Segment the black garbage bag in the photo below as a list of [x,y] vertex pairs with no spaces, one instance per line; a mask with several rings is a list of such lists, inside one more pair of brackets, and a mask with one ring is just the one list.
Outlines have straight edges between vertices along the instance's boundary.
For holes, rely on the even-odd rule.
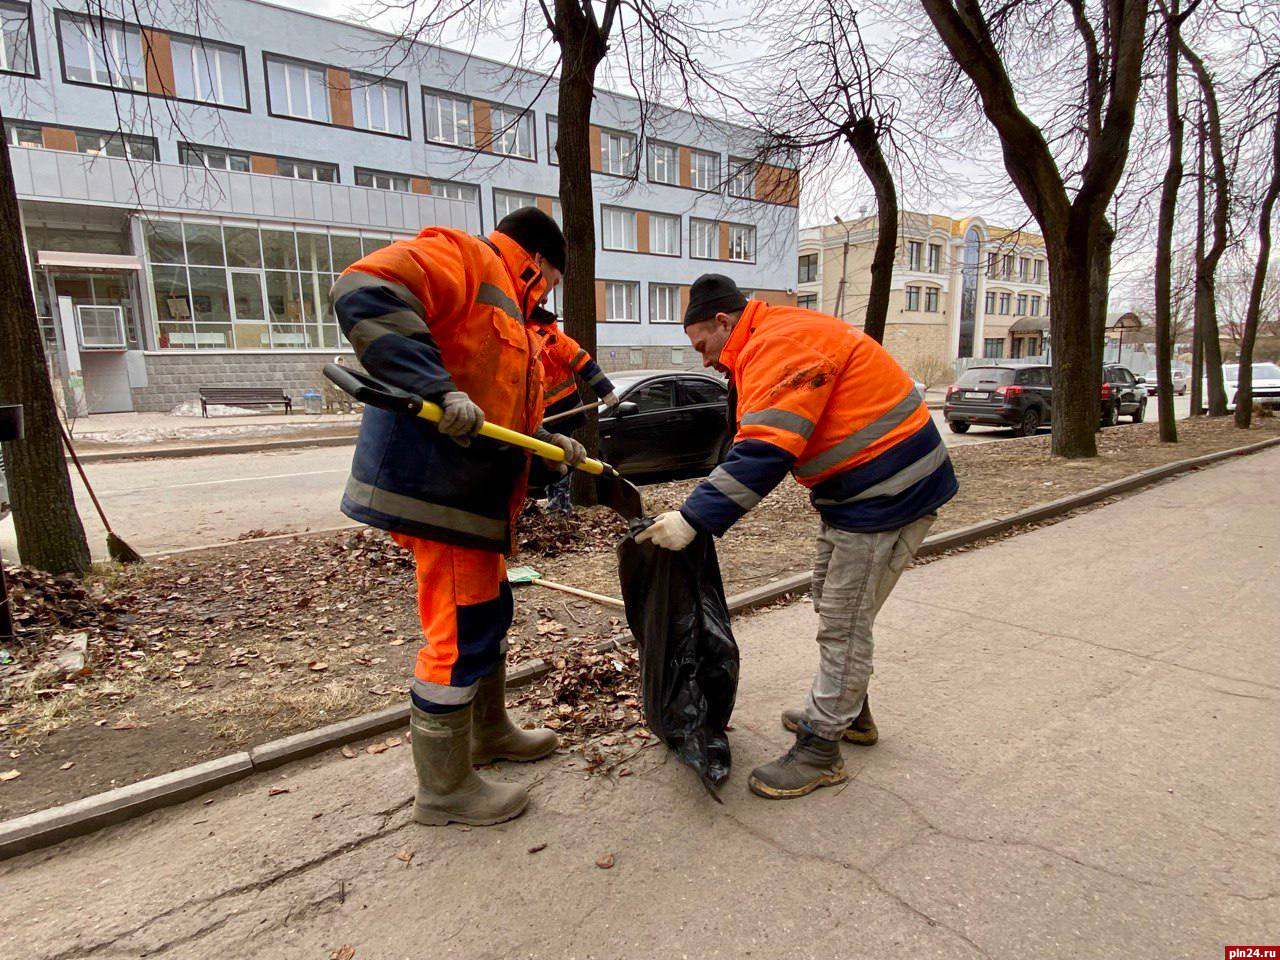
[[673,551],[635,542],[635,535],[653,522],[649,518],[633,521],[628,535],[618,545],[620,577],[628,624],[640,647],[643,708],[648,726],[685,763],[694,769],[711,795],[730,772],[731,758],[726,729],[735,703],[740,657],[732,632],[713,537],[701,532],[684,551]]

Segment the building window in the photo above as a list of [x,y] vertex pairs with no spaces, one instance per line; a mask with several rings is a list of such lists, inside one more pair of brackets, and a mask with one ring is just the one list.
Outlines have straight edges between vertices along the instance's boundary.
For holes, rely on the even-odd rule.
[[605,322],[638,322],[638,282],[605,281]]
[[679,256],[681,252],[681,218],[677,215],[669,215],[649,213],[649,253],[672,256]]
[[984,358],[1004,358],[1005,341],[1003,338],[984,338]]
[[1028,296],[1025,294],[1018,294],[1016,301],[1016,308],[1015,315],[1020,316],[1024,316],[1027,314],[1028,302]]
[[547,123],[547,131],[548,153],[549,162],[553,165],[558,165],[558,118],[553,116],[548,115],[546,119]]
[[680,307],[681,302],[679,286],[674,285],[650,283],[649,287],[650,295],[650,314],[649,318],[651,323],[680,323],[682,319]]
[[987,291],[985,295],[985,313],[989,315],[994,314],[996,310],[996,293],[992,291]]
[[1028,281],[1030,277],[1030,260],[1026,257],[1020,257],[1018,260],[1018,279],[1024,282]]
[[59,27],[65,74],[69,80],[142,92],[146,90],[145,60],[143,55],[141,30],[134,26],[88,17],[61,13]]
[[1002,275],[1004,279],[1012,279],[1014,275],[1014,263],[1015,257],[1011,254],[1002,256]]
[[799,256],[798,282],[803,283],[812,282],[818,280],[818,254],[807,254]]
[[729,230],[727,259],[734,261],[751,263],[755,262],[755,239],[756,227],[748,225],[730,225]]
[[920,286],[909,285],[905,287],[905,310],[909,312],[917,312],[920,308]]
[[1007,293],[1001,293],[999,296],[999,313],[1002,315],[1007,315],[1010,313],[1011,299],[1011,295]]
[[677,185],[679,181],[679,170],[678,149],[675,145],[658,142],[650,142],[648,146],[648,178],[651,182],[664,184]]
[[202,166],[212,169],[245,172],[250,172],[250,156],[246,153],[218,148],[203,147],[187,144],[179,144],[179,162],[185,165]]
[[137,160],[155,161],[157,157],[156,142],[151,138],[120,134],[85,131],[76,131],[76,152],[92,155],[100,155]]
[[635,162],[634,158],[636,137],[630,134],[602,130],[600,139],[601,159],[601,170],[605,173],[630,177],[635,171]]
[[474,148],[474,134],[472,118],[472,105],[470,100],[433,93],[425,93],[424,98],[426,117],[426,137],[428,141],[470,148]]
[[355,184],[359,186],[391,191],[407,192],[411,190],[410,179],[407,175],[357,168],[355,172]]
[[238,48],[192,39],[173,37],[170,42],[174,76],[174,92],[177,97],[189,100],[243,109],[247,107],[243,51]]
[[690,153],[691,165],[691,186],[695,189],[706,191],[718,191],[721,182],[720,163],[720,154],[691,149]]
[[509,214],[519,209],[537,205],[537,199],[535,195],[511,191],[499,190],[495,189],[493,193],[494,203],[495,223],[499,222]]
[[1040,316],[1041,302],[1041,296],[1032,295],[1030,299],[1030,316]]
[[638,248],[637,239],[637,219],[635,211],[612,207],[602,207],[603,235],[602,245],[604,249],[635,252]]
[[0,71],[28,75],[34,74],[34,63],[30,35],[31,10],[29,4],[3,0],[0,4]]
[[479,197],[478,188],[472,185],[442,180],[430,180],[431,194],[445,199],[456,200],[478,205]]
[[1033,264],[1033,281],[1037,283],[1043,282],[1045,261],[1038,259],[1036,259]]
[[994,278],[998,276],[998,257],[996,253],[988,253],[987,258],[987,277]]
[[691,218],[689,222],[690,230],[690,257],[702,259],[718,259],[718,225],[715,221]]
[[915,271],[921,271],[923,259],[923,243],[916,241],[908,241],[908,269]]
[[938,312],[939,306],[939,288],[935,287],[924,287],[924,311],[932,313]]
[[802,309],[817,310],[817,294],[804,294],[797,297],[797,306]]
[[39,126],[19,121],[5,121],[6,142],[11,146],[38,148],[43,146],[42,130]]
[[746,159],[730,157],[729,161],[731,170],[731,175],[728,187],[729,194],[734,197],[745,198],[754,198],[755,190],[756,165],[751,161]]
[[276,159],[276,175],[291,178],[334,183],[338,182],[338,169],[336,165],[289,159]]
[[356,128],[407,137],[407,86],[402,83],[366,75],[352,73],[351,78],[351,90],[353,123]]
[[330,119],[329,89],[325,69],[319,66],[272,57],[267,57],[268,90],[270,99],[270,111],[274,114],[328,123]]
[[932,243],[928,245],[928,271],[931,273],[942,273],[941,261],[942,255],[942,249],[941,245]]
[[515,107],[493,105],[491,109],[492,151],[503,155],[527,159],[534,159],[534,114],[530,111]]

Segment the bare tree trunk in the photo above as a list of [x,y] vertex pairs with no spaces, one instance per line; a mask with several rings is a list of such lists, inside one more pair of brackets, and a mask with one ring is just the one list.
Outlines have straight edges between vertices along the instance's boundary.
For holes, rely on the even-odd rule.
[[1099,230],[1098,240],[1093,244],[1093,254],[1090,260],[1089,293],[1090,336],[1094,354],[1091,370],[1093,384],[1091,393],[1099,398],[1099,416],[1095,422],[1100,426],[1100,403],[1102,376],[1102,366],[1105,361],[1105,340],[1113,246],[1116,234],[1109,221],[1103,217]]
[[1191,416],[1198,416],[1204,413],[1207,400],[1204,385],[1205,380],[1203,315],[1200,306],[1199,279],[1204,252],[1206,201],[1206,185],[1204,165],[1203,117],[1197,124],[1196,226],[1195,230],[1194,275],[1192,290],[1192,337],[1193,347],[1191,397]]
[[1167,123],[1169,134],[1169,157],[1163,181],[1159,207],[1155,267],[1155,316],[1157,399],[1160,441],[1170,443],[1177,443],[1177,430],[1174,411],[1172,380],[1171,300],[1172,286],[1172,239],[1175,223],[1178,190],[1183,176],[1182,156],[1184,129],[1178,98],[1178,36],[1180,25],[1178,0],[1172,0],[1171,12],[1165,19],[1167,33],[1166,70],[1165,74]]
[[1277,110],[1273,123],[1272,173],[1259,213],[1258,230],[1259,243],[1245,319],[1240,351],[1237,398],[1234,419],[1235,425],[1243,430],[1251,426],[1252,406],[1252,362],[1271,250],[1271,221],[1280,192],[1280,109]]
[[871,279],[863,331],[878,342],[883,342],[891,291],[893,266],[898,242],[898,201],[893,175],[882,153],[876,121],[870,117],[862,117],[847,131],[846,136],[875,191],[878,227],[877,240],[871,267]]
[[[564,282],[564,325],[567,333],[594,357],[597,351],[597,332],[595,268],[596,248],[594,226],[590,133],[595,71],[608,48],[598,24],[584,13],[584,6],[569,0],[557,0],[555,7],[555,39],[561,45],[561,71],[558,94],[558,156],[563,227],[566,239],[567,261]],[[575,470],[573,484],[573,500],[580,505],[594,505],[597,499],[591,476]],[[595,411],[588,411],[585,424],[574,433],[593,456],[599,451],[598,420]]]
[[0,404],[20,404],[24,407],[25,439],[5,445],[4,451],[19,555],[25,564],[53,573],[84,574],[90,566],[90,553],[82,524],[76,509],[57,422],[58,414],[51,385],[26,264],[15,185],[7,147],[0,147],[0,353],[4,366],[0,381]]
[[1046,236],[1053,301],[1053,321],[1050,326],[1053,362],[1054,407],[1052,449],[1054,454],[1066,457],[1091,457],[1097,454],[1095,435],[1100,421],[1100,389],[1093,386],[1097,378],[1095,371],[1096,352],[1091,331],[1091,258],[1085,245],[1052,241]]
[[[1226,244],[1226,198],[1222,182],[1226,175],[1215,170],[1215,198],[1213,243],[1205,250],[1205,223],[1203,208],[1201,212],[1201,227],[1197,240],[1194,308],[1203,357],[1204,377],[1207,383],[1207,395],[1205,399],[1209,416],[1226,416],[1227,402],[1223,377],[1221,349],[1216,316],[1216,268]],[[1204,153],[1207,136],[1204,117],[1199,122],[1200,160],[1200,205],[1205,206],[1208,187],[1204,161]],[[1220,147],[1214,146],[1215,168]]]

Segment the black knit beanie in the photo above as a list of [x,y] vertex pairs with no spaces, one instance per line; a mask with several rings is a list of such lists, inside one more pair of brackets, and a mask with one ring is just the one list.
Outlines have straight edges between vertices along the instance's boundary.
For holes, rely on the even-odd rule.
[[687,326],[713,318],[718,313],[735,313],[745,308],[747,304],[746,298],[731,278],[720,274],[704,274],[694,281],[690,289],[690,300],[684,316],[683,325]]
[[531,255],[540,254],[557,269],[564,273],[566,262],[566,247],[563,233],[553,218],[536,207],[526,206],[511,212],[498,223],[496,230],[512,239]]

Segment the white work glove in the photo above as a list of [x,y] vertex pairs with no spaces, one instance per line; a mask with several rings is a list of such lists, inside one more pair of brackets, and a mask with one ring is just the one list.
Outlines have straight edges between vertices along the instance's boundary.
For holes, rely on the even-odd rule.
[[567,473],[570,466],[580,463],[587,458],[587,450],[582,444],[572,437],[560,434],[553,434],[541,438],[563,450],[565,454],[565,462],[560,462],[543,458],[547,466],[563,475]]
[[612,391],[602,399],[607,409],[612,409],[619,405],[621,401],[615,392]]
[[450,437],[463,446],[470,445],[470,437],[474,436],[484,424],[485,418],[482,409],[470,399],[467,393],[460,391],[450,391],[445,394],[441,402],[443,414],[438,426],[440,432]]
[[680,512],[678,510],[665,512],[659,515],[652,524],[635,537],[637,543],[653,542],[656,546],[666,549],[676,551],[686,548],[696,537],[696,530],[685,519]]

